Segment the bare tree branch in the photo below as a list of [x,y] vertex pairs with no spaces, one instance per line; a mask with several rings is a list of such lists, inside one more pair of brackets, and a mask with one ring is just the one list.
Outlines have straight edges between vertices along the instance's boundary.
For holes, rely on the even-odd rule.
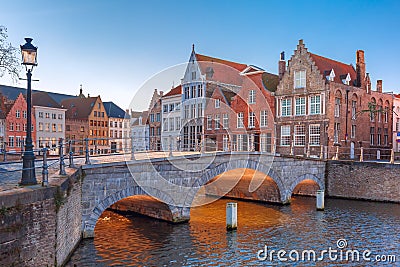
[[0,25],[0,78],[6,74],[10,75],[15,82],[19,77],[19,73],[21,69],[20,60],[20,50],[15,47],[13,47],[11,43],[7,42],[8,35],[7,34],[7,29],[3,26]]

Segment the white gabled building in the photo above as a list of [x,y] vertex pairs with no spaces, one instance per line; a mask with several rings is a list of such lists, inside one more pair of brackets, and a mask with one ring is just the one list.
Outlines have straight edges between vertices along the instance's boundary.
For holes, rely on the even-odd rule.
[[145,151],[149,150],[150,145],[149,124],[147,124],[148,115],[148,111],[145,111],[140,113],[132,112],[131,117],[131,130],[132,142],[133,150],[136,151]]
[[36,120],[36,139],[35,141],[38,149],[40,149],[45,147],[50,148],[54,148],[48,153],[53,154],[58,154],[58,145],[60,138],[63,138],[65,143],[65,115],[66,109],[61,107],[54,99],[50,97],[48,93],[44,92],[38,92],[33,94],[32,95],[32,104]]
[[181,149],[181,139],[180,135],[181,125],[181,109],[180,111],[182,95],[181,89],[181,85],[179,85],[166,94],[162,96],[161,100],[162,112],[161,110],[162,123],[161,128],[162,126],[161,135],[162,149],[165,151],[172,150],[176,151]]

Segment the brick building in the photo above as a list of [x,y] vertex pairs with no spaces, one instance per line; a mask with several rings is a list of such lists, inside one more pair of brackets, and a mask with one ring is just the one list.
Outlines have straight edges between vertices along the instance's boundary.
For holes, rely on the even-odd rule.
[[211,97],[207,101],[205,112],[205,134],[207,142],[206,146],[207,150],[240,151],[252,151],[273,152],[273,141],[275,136],[274,125],[274,99],[271,92],[275,91],[278,83],[278,76],[267,72],[259,68],[250,65],[241,72],[236,74],[241,76],[241,82],[239,90],[230,90],[225,86],[209,85],[208,88],[212,93]]
[[98,153],[96,154],[108,153],[110,148],[108,140],[109,125],[107,113],[101,100],[100,96],[94,97],[85,97],[81,92],[80,96],[63,100],[61,103],[62,107],[67,109],[66,115],[66,139],[76,141],[73,146],[73,150],[80,153],[84,152],[84,145],[81,138],[89,138],[89,149],[91,154]]
[[384,152],[391,147],[392,125],[392,115],[389,111],[392,105],[392,94],[382,93],[382,81],[378,80],[376,90],[372,90],[369,74],[366,71],[366,67],[363,50],[358,50],[356,54],[356,69],[353,65],[343,63],[308,52],[302,40],[300,40],[294,53],[286,66],[283,54],[279,63],[279,71],[280,81],[275,94],[276,100],[276,118],[278,146],[277,152],[284,154],[320,156],[322,150],[324,157],[331,157],[339,145],[341,157],[355,158],[359,146],[372,150]]
[[[9,100],[5,105],[7,110],[6,123],[5,136],[7,143],[7,151],[14,152],[22,152],[24,148],[26,136],[27,124],[27,105],[26,100],[22,93],[20,93],[14,101]],[[32,141],[34,145],[34,149],[37,148],[35,143],[36,137],[36,122],[34,114],[32,112]]]

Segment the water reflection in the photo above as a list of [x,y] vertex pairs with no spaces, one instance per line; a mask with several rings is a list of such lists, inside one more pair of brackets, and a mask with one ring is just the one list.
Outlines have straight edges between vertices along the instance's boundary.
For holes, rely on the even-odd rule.
[[[266,245],[273,249],[297,250],[312,249],[319,251],[330,246],[336,248],[336,241],[340,238],[346,239],[350,249],[371,249],[373,253],[396,254],[400,261],[400,209],[398,204],[378,203],[331,199],[326,200],[326,209],[323,213],[315,211],[315,198],[295,197],[290,206],[279,206],[257,203],[238,201],[238,231],[227,233],[225,229],[225,209],[226,203],[233,200],[221,199],[209,205],[193,208],[191,212],[191,221],[187,224],[173,225],[169,223],[135,215],[124,216],[108,211],[104,213],[95,227],[95,240],[85,240],[74,254],[68,266],[136,266],[265,266],[271,263],[258,261],[256,253]],[[315,262],[312,266],[364,266],[362,262]],[[307,262],[299,262],[297,266],[305,266]]]

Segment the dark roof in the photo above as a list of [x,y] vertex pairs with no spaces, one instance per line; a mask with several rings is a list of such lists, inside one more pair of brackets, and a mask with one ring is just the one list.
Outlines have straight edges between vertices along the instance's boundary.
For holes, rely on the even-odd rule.
[[75,97],[73,98],[64,99],[61,103],[62,107],[67,109],[66,114],[66,118],[71,119],[87,119],[89,116],[98,97],[94,97],[82,98]]
[[54,108],[62,108],[60,104],[59,104],[51,98],[47,92],[36,92],[32,94],[32,105],[35,106],[40,106]]
[[135,112],[134,117],[134,118],[138,118],[130,125],[134,126],[138,126],[139,124],[139,117],[142,117],[142,122],[141,126],[147,125],[146,124],[146,123],[148,116],[149,112],[148,111],[144,111],[142,112]]
[[[4,96],[11,100],[15,100],[18,96],[20,92],[21,93],[26,96],[26,88],[15,87],[11,86],[4,85],[0,85],[0,91],[3,95]],[[76,96],[70,95],[62,94],[50,92],[47,92],[52,99],[61,105],[61,101],[68,98],[74,97]],[[32,90],[32,93],[39,92],[44,92],[46,91],[36,90]]]
[[128,114],[121,108],[114,103],[112,102],[103,102],[104,107],[108,116],[108,117],[115,118],[130,118],[130,115]]
[[163,97],[167,97],[171,96],[178,95],[182,94],[181,85],[179,85],[169,91],[167,94],[163,95]]
[[262,75],[262,82],[264,86],[267,90],[271,92],[275,92],[279,83],[279,76],[277,75],[266,72],[265,71]]
[[340,76],[350,74],[351,80],[350,84],[352,84],[356,79],[356,72],[354,68],[351,64],[347,64],[327,58],[314,54],[310,53],[310,55],[313,61],[314,61],[320,72],[324,77],[324,79],[328,72],[329,74],[333,68],[334,69],[335,75],[334,82],[339,83],[343,83],[341,80]]

